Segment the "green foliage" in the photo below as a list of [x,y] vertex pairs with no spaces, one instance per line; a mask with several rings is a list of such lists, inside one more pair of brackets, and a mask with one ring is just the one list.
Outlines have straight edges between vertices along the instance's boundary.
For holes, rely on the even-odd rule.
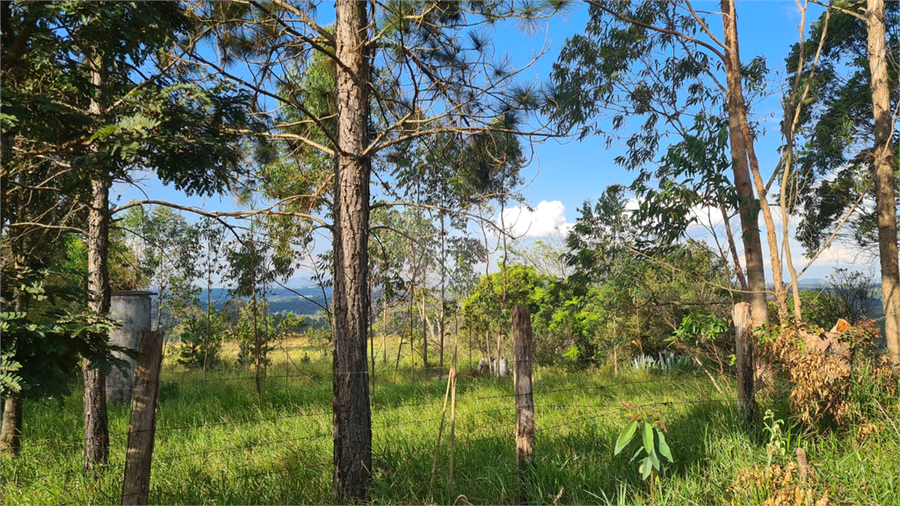
[[630,222],[630,214],[626,209],[625,188],[620,185],[613,185],[606,188],[592,209],[587,200],[580,210],[575,224],[565,238],[566,251],[564,257],[567,265],[575,271],[570,278],[577,284],[584,284],[608,280],[614,273],[619,261],[629,256],[629,248],[634,246],[637,238]]
[[[115,227],[110,229],[109,242],[108,264],[110,291],[144,290],[150,287],[152,277],[154,273],[146,263],[141,261],[144,257],[141,251],[137,251],[129,240],[127,232],[121,228]],[[87,273],[87,247],[83,237],[75,235],[69,235],[65,241],[66,251],[66,257],[61,262],[61,268],[73,273]],[[80,286],[86,287],[86,279],[83,275],[78,278]]]
[[[7,352],[5,353],[0,353],[0,393],[5,397],[8,395],[20,392],[22,388],[22,378],[15,372],[21,369],[21,364],[13,360],[14,352]],[[0,326],[6,327],[7,313],[3,313],[0,317],[4,321]],[[6,330],[1,328],[0,330]]]
[[[852,324],[877,316],[872,312],[878,301],[872,295],[878,292],[872,278],[861,272],[838,268],[829,278],[829,285],[819,290],[805,290],[800,292],[801,304],[801,315],[804,322],[818,327],[825,330],[831,329],[840,319],[844,319]],[[788,302],[789,309],[793,310],[793,300],[789,297]],[[777,313],[773,309],[770,313],[770,321],[776,321],[771,317]]]
[[207,368],[216,366],[221,360],[220,354],[228,321],[222,313],[212,308],[207,312],[203,312],[198,308],[194,308],[183,317],[173,332],[181,344],[176,361],[180,364]]
[[633,231],[638,228],[633,221],[632,213],[626,209],[625,189],[614,185],[606,189],[593,207],[585,203],[574,226],[566,238],[566,261],[573,271],[567,281],[569,293],[562,298],[568,316],[554,315],[554,322],[568,321],[567,327],[576,332],[598,352],[613,349],[630,342],[635,345],[639,354],[661,351],[665,339],[678,328],[675,323],[696,312],[692,321],[709,316],[708,324],[723,319],[722,309],[702,309],[702,303],[730,300],[726,288],[731,283],[727,264],[704,244],[691,241],[655,251],[642,252],[638,248],[642,239]]
[[863,320],[867,316],[873,301],[872,295],[875,290],[875,284],[871,277],[859,271],[853,272],[839,267],[829,278],[832,288],[840,303],[844,318],[853,323]]
[[714,360],[718,365],[720,373],[724,373],[724,365],[727,357],[731,356],[735,345],[732,334],[729,330],[728,318],[723,315],[714,313],[701,307],[685,315],[673,334],[666,342],[680,350],[685,352],[694,357]]
[[516,305],[526,305],[534,315],[540,310],[541,290],[549,281],[548,277],[538,275],[533,267],[515,264],[507,266],[506,273],[498,272],[480,276],[477,284],[462,305],[462,310],[466,326],[473,334],[499,330],[501,323],[510,321],[512,308]]
[[[629,446],[640,431],[637,447],[629,462],[633,462],[643,455],[639,467],[639,472],[644,480],[655,479],[662,473],[666,463],[673,463],[674,459],[665,436],[666,429],[664,420],[658,416],[654,417],[646,414],[636,414],[619,435],[616,442],[614,454],[618,455]],[[660,424],[659,429],[654,423]]]
[[[830,329],[841,318],[847,318],[843,303],[834,291],[826,288],[821,290],[804,290],[800,292],[801,306],[801,314],[803,321],[811,325],[824,329]],[[789,315],[792,314],[794,303],[791,296],[788,300]],[[778,321],[772,318],[772,314],[778,312],[773,309],[770,313],[770,321]]]
[[785,422],[781,419],[776,419],[774,413],[771,409],[767,409],[765,413],[763,422],[765,431],[768,435],[768,442],[766,446],[767,452],[767,465],[772,465],[773,460],[780,464],[785,459],[789,447],[789,443],[782,428]]
[[260,368],[269,364],[268,354],[274,349],[273,339],[277,331],[274,315],[268,313],[268,306],[264,301],[251,299],[241,303],[236,299],[232,299],[227,309],[235,311],[236,316],[229,329],[230,337],[237,342],[239,349],[237,357],[239,364],[247,366],[253,364]]
[[[809,69],[815,59],[816,70],[812,80],[805,74],[799,83],[802,91],[808,83],[811,87],[800,115],[797,157],[800,199],[804,204],[798,207],[801,218],[796,235],[809,255],[816,252],[843,219],[847,211],[863,198],[874,198],[874,188],[870,183],[872,175],[871,139],[873,126],[871,79],[867,49],[867,30],[865,16],[858,2],[846,2],[845,9],[862,14],[862,19],[846,12],[835,10],[822,14],[812,25],[803,47],[795,43],[785,62],[787,73],[785,79],[791,82],[796,78],[798,63]],[[873,247],[878,242],[874,206],[858,206],[843,228],[863,248]],[[883,12],[887,38],[885,47],[888,59],[896,61],[900,55],[900,7],[897,2],[885,2]],[[894,65],[887,65],[888,90],[898,87],[898,68]],[[895,130],[893,143],[895,161],[900,155],[900,138]],[[897,107],[898,95],[891,94],[891,108]],[[825,40],[820,52],[819,40]],[[900,185],[900,178],[895,178],[895,184]],[[827,38],[821,37],[827,29]],[[802,53],[805,61],[799,62]],[[899,170],[895,163],[895,174]]]
[[[0,331],[3,335],[1,351],[4,357],[4,388],[18,388],[19,395],[29,399],[52,397],[60,400],[71,393],[73,375],[79,368],[81,357],[91,358],[97,366],[107,369],[114,366],[121,367],[126,365],[124,361],[113,356],[112,351],[126,352],[119,347],[109,345],[108,335],[115,325],[107,318],[82,312],[72,312],[71,294],[49,283],[48,270],[35,273],[24,273],[28,284],[24,292],[29,294],[28,311],[9,311],[12,305],[6,297],[0,298]],[[134,351],[126,351],[128,355],[133,355]]]
[[[702,28],[712,21],[680,2],[641,2],[613,1],[591,3],[588,21],[583,34],[577,34],[567,39],[553,68],[545,111],[562,131],[577,133],[580,139],[592,135],[604,136],[608,146],[624,141],[625,151],[614,160],[620,167],[638,172],[630,188],[636,194],[638,206],[634,218],[641,223],[642,243],[649,247],[665,246],[683,237],[688,226],[696,220],[695,208],[704,206],[731,211],[739,205],[733,183],[727,178],[733,164],[729,152],[723,68],[720,55],[708,48],[719,41],[706,39]],[[763,92],[767,69],[763,58],[756,58],[741,68],[747,103]],[[684,44],[672,33],[689,34],[712,44]]]
[[688,340],[696,342],[712,341],[722,337],[728,331],[728,323],[726,318],[720,317],[703,309],[698,310],[698,311],[685,315],[671,339],[673,341],[683,341]]
[[[166,67],[166,50],[195,28],[186,17],[182,4],[116,2],[111,4],[67,2],[38,5],[14,3],[4,4],[4,36],[18,43],[4,45],[4,83],[3,106],[10,116],[4,124],[16,128],[5,135],[18,135],[27,146],[53,153],[75,170],[69,173],[72,181],[81,185],[85,196],[87,178],[131,180],[130,171],[136,163],[155,171],[160,180],[190,194],[212,194],[228,186],[241,153],[236,146],[237,130],[248,125],[249,93],[236,91],[210,77],[203,86],[184,83],[187,75],[170,72],[135,83],[135,68]],[[100,115],[87,110],[91,98],[103,105]],[[99,90],[92,82],[92,68],[103,78]],[[7,79],[16,79],[16,86],[7,86]]]

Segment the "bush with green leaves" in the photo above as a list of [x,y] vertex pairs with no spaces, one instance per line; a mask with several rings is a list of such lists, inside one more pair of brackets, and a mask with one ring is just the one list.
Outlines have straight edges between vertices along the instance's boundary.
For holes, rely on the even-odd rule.
[[[82,358],[87,357],[104,368],[126,366],[125,362],[112,356],[113,350],[134,357],[134,351],[110,345],[108,335],[116,327],[108,317],[87,313],[78,304],[79,292],[56,283],[59,273],[46,269],[38,270],[22,269],[15,273],[4,271],[3,294],[0,298],[0,352],[3,356],[3,394],[15,393],[25,398],[53,397],[61,399],[69,395]],[[6,291],[14,280],[20,292],[19,306],[28,311],[15,311],[11,293]]]
[[211,309],[209,313],[202,313],[198,310],[189,312],[176,327],[175,332],[181,342],[177,362],[184,365],[192,366],[213,367],[220,363],[220,355],[226,324],[220,312]]
[[[661,416],[654,416],[648,413],[640,413],[633,416],[631,420],[622,431],[617,439],[614,454],[617,455],[630,446],[636,435],[640,433],[636,447],[630,462],[634,461],[642,456],[638,470],[644,480],[651,478],[656,479],[663,471],[666,463],[673,463],[674,459],[665,437],[666,428],[665,423]],[[658,423],[659,427],[655,427],[654,423]]]

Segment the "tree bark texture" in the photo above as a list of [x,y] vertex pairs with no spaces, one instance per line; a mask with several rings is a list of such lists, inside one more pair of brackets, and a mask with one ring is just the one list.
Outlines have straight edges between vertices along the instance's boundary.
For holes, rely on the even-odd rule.
[[535,411],[532,387],[532,349],[533,335],[530,318],[530,312],[527,307],[518,304],[514,309],[512,317],[512,323],[514,354],[514,383],[516,414],[516,462],[518,467],[523,470],[534,464],[535,420]]
[[729,133],[733,166],[734,182],[739,199],[739,212],[741,224],[741,236],[744,248],[747,281],[749,293],[745,300],[749,302],[754,327],[768,322],[765,276],[758,219],[759,209],[759,201],[754,197],[752,177],[749,166],[747,142],[752,142],[742,134],[741,123],[742,113],[745,107],[741,84],[741,71],[735,9],[732,0],[722,0],[724,34],[726,59],[727,105],[729,116]]
[[0,451],[10,454],[17,457],[21,449],[21,436],[23,417],[23,403],[21,397],[15,394],[11,394],[6,396],[4,403],[4,409],[2,423],[2,427],[0,427]]
[[[110,289],[108,273],[109,207],[109,188],[107,182],[98,179],[91,181],[92,191],[92,202],[88,212],[88,309],[93,313],[99,315],[108,315],[110,306]],[[84,390],[84,467],[89,470],[100,464],[105,463],[108,457],[109,434],[106,395],[106,373],[102,365],[91,359],[85,359],[83,368]]]
[[345,503],[359,503],[368,501],[371,481],[371,449],[372,435],[368,385],[366,348],[368,317],[367,292],[370,158],[362,156],[369,142],[368,121],[369,52],[368,47],[368,3],[349,0],[337,0],[336,7],[335,43],[338,63],[336,68],[337,135],[333,246],[334,265],[333,326],[333,419],[334,461],[333,490],[339,501]]
[[[91,181],[91,202],[88,209],[88,234],[87,238],[88,260],[88,310],[97,316],[107,316],[110,308],[110,289],[108,267],[109,235],[110,216],[109,209],[109,186],[108,177],[103,168],[99,168]],[[84,466],[87,471],[108,460],[109,435],[106,390],[106,372],[102,365],[91,359],[85,359],[83,366],[84,391],[83,398],[84,426]],[[92,75],[92,84],[102,90],[103,83],[101,58],[97,58]],[[92,98],[89,105],[89,113],[98,118],[102,112],[99,99]]]
[[122,505],[148,505],[150,484],[152,457],[154,447],[160,372],[162,361],[162,348],[164,333],[160,331],[142,332],[139,344],[139,359],[136,366],[131,408],[123,484]]
[[755,423],[757,409],[754,384],[755,371],[753,357],[753,349],[751,327],[751,309],[749,303],[739,303],[734,306],[733,317],[735,329],[735,353],[737,373],[737,397],[739,415],[743,424],[751,424]]
[[[773,283],[778,313],[781,321],[787,321],[787,290],[783,281],[783,270],[775,226],[768,200],[765,181],[762,176],[755,151],[754,136],[750,128],[745,102],[742,91],[741,68],[735,6],[734,0],[727,0],[728,7],[722,21],[727,25],[724,31],[726,42],[726,70],[728,74],[728,94],[735,97],[733,109],[730,100],[728,106],[730,122],[733,115],[737,115],[737,125],[744,140],[744,146],[751,177],[756,190],[756,203],[766,225],[766,232],[773,278]],[[755,325],[763,323],[757,321],[758,316],[753,315]],[[728,72],[729,65],[734,71]]]
[[894,123],[891,116],[886,53],[886,35],[884,21],[884,0],[867,0],[868,51],[871,76],[871,87],[875,127],[875,145],[874,154],[876,205],[882,288],[882,299],[885,317],[885,334],[889,356],[894,363],[900,365],[900,269],[898,265],[898,243],[896,213],[896,202],[894,196],[895,183],[892,138]]

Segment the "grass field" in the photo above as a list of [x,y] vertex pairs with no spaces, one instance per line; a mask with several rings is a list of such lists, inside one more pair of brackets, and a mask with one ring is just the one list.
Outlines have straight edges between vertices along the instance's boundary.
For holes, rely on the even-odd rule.
[[[379,357],[373,399],[373,503],[504,504],[512,503],[573,504],[752,504],[792,497],[846,504],[899,504],[900,494],[898,434],[888,418],[874,422],[874,428],[802,436],[789,421],[778,438],[786,452],[769,463],[770,430],[743,431],[737,423],[732,381],[719,380],[723,395],[703,373],[652,374],[621,367],[618,377],[605,369],[574,371],[536,367],[534,390],[537,420],[535,469],[521,476],[515,467],[514,412],[511,378],[497,379],[473,376],[465,367],[458,381],[452,490],[450,486],[449,410],[434,476],[432,472],[447,380],[439,371],[410,373],[408,361],[394,381],[394,364],[383,364]],[[331,504],[331,404],[330,357],[301,339],[288,341],[271,354],[273,362],[258,394],[253,371],[231,365],[209,373],[205,382],[202,372],[165,363],[161,388],[150,502],[165,504]],[[110,407],[110,463],[93,478],[80,471],[82,442],[80,390],[61,405],[53,401],[26,403],[22,453],[16,460],[2,455],[2,504],[119,504],[128,418],[126,406]],[[645,483],[627,454],[613,456],[614,441],[633,411],[625,412],[624,403],[663,417],[675,461],[657,483]],[[804,481],[792,465],[795,448],[804,447],[812,471]],[[788,414],[776,408],[776,418],[789,420]]]

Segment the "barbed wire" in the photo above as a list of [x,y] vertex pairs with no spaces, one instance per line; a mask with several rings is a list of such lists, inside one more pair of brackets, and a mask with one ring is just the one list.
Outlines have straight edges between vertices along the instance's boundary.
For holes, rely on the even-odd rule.
[[[178,431],[208,427],[218,427],[243,424],[268,422],[296,418],[331,415],[333,410],[319,410],[319,411],[237,420],[196,423],[167,427],[156,427],[156,432]],[[663,377],[636,381],[625,381],[595,385],[577,385],[565,388],[555,388],[548,390],[535,389],[531,393],[535,396],[539,396],[576,391],[586,392],[626,386],[651,384],[671,381],[671,379]],[[372,404],[372,412],[392,410],[402,407],[417,407],[442,404],[444,399],[438,399],[426,401],[395,404]],[[25,443],[30,447],[80,445],[84,444],[84,437],[75,439],[61,440],[48,439]],[[470,397],[462,397],[458,399],[461,403],[515,397],[523,394],[503,393]],[[117,439],[152,429],[138,431],[129,431],[110,433],[109,440]],[[256,378],[251,376],[239,379],[251,380]],[[236,380],[239,378],[229,378],[229,380]]]
[[[542,399],[550,399],[558,394],[576,392],[582,394],[659,383],[678,384],[672,378],[663,376],[643,379],[630,379],[599,384],[571,384],[555,387],[536,379],[532,392],[538,417],[536,431],[541,434],[558,433],[559,428],[575,426],[585,427],[586,423],[607,416],[609,412],[652,407],[666,408],[676,406],[716,403],[724,404],[732,399],[713,393],[706,398],[694,400],[672,400],[666,391],[664,399],[638,404],[620,403],[612,406],[609,401],[542,404]],[[458,392],[456,414],[457,430],[464,432],[456,437],[456,445],[467,445],[513,437],[512,424],[497,424],[495,417],[483,416],[499,413],[516,414],[513,404],[472,410],[479,402],[503,399],[513,399],[523,394],[512,392],[493,393],[488,395],[466,396],[464,388]],[[295,405],[300,412],[278,414],[271,416],[191,422],[161,426],[154,429],[110,433],[110,441],[151,430],[161,433],[219,428],[251,424],[263,424],[301,418],[326,417],[333,414],[332,409],[304,410],[303,406]],[[329,429],[297,437],[256,440],[232,445],[169,455],[159,445],[154,460],[161,465],[156,471],[165,473],[171,462],[199,457],[205,462],[213,455],[306,441],[326,441],[334,435],[329,423]],[[377,414],[404,408],[438,407],[445,402],[444,396],[422,388],[414,394],[427,397],[421,401],[379,404],[374,396],[370,398],[373,421]],[[87,476],[91,473],[80,468],[32,476],[18,469],[5,478],[18,485],[27,484],[55,477]],[[437,416],[417,418],[403,422],[391,420],[371,424],[372,432],[381,432],[408,426],[421,426],[451,417],[444,410],[437,410]],[[230,474],[258,468],[258,464],[235,468],[229,465],[222,472],[229,472],[229,479],[245,479],[273,473],[283,473],[296,468],[284,469],[269,468],[248,474]],[[206,383],[257,380],[256,375],[160,382],[161,385]],[[576,416],[569,415],[564,422],[546,426],[540,422],[541,411],[580,411]],[[84,444],[84,438],[64,440],[47,439],[23,443],[29,447],[56,446],[66,447]],[[328,379],[327,373],[317,375],[305,374],[268,375],[259,377],[268,385],[280,379],[301,378]],[[98,495],[83,490],[83,502],[97,502],[100,498],[114,504],[121,498],[114,495]],[[125,463],[108,464],[101,472],[122,474]],[[300,468],[330,467],[332,463],[303,462]],[[423,447],[431,447],[431,438],[424,438]],[[151,493],[168,493],[155,487]],[[337,372],[332,375],[367,373]],[[446,370],[447,368],[434,367],[426,370]],[[485,432],[489,435],[482,437],[475,436]]]

